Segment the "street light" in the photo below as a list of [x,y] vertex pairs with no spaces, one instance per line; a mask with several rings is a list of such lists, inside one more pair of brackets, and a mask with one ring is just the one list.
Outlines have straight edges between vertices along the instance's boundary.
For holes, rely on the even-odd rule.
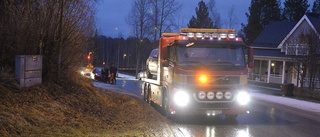
[[87,56],[88,61],[89,60],[91,59],[90,54]]
[[127,55],[125,54],[123,54],[123,59],[122,64],[124,67],[125,62],[124,64],[125,60],[125,59]]
[[87,56],[88,63],[90,63],[92,59],[92,56],[93,52],[89,52]]

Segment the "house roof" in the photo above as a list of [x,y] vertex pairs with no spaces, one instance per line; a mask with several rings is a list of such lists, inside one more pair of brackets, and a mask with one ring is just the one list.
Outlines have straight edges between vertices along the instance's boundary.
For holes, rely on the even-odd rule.
[[318,33],[319,31],[320,33],[320,15],[318,14],[314,14],[310,13],[305,15],[307,16],[307,17],[310,21]]
[[280,49],[263,49],[257,48],[259,49],[254,49],[254,54],[255,56],[264,57],[268,57],[279,58],[283,58],[288,57],[288,55],[287,57],[283,51],[282,53]]
[[287,35],[278,46],[278,48],[281,48],[282,46],[289,37],[291,35],[292,35],[295,30],[300,26],[303,21],[307,21],[307,22],[310,26],[316,33],[319,37],[320,23],[320,18],[319,14],[314,14],[311,13],[304,15],[289,33],[287,33]]
[[277,48],[278,46],[288,34],[293,28],[296,24],[296,22],[290,22],[272,21],[274,22],[270,22],[270,24],[265,27],[265,28],[260,34],[254,41],[252,45],[254,47],[258,47],[273,48]]
[[276,21],[270,22],[255,40],[251,46],[254,48],[254,54],[259,57],[283,58],[290,56],[286,55],[285,54],[285,53],[281,51],[282,46],[293,33],[302,23],[303,21],[307,21],[307,22],[311,28],[315,31],[318,36],[320,36],[319,31],[320,33],[320,14],[310,14],[310,13],[305,15],[297,22],[284,22]]

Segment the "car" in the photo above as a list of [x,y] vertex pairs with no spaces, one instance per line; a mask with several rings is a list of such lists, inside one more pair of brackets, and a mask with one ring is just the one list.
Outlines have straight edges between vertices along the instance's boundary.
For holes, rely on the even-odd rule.
[[158,48],[153,50],[152,50],[146,62],[146,70],[147,76],[148,78],[152,78],[155,75],[157,75],[158,67],[158,60],[159,50]]
[[90,69],[86,67],[81,67],[80,69],[80,73],[81,75],[86,77],[90,77],[91,69]]
[[103,67],[94,67],[91,72],[90,75],[91,79],[101,81],[102,79],[102,71]]

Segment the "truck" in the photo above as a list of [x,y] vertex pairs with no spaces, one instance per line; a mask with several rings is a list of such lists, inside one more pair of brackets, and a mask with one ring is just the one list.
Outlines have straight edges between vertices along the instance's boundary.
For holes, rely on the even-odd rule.
[[249,113],[248,106],[250,99],[250,95],[247,86],[247,78],[248,68],[254,67],[253,50],[251,47],[245,45],[241,37],[236,37],[236,31],[233,29],[214,29],[192,28],[181,28],[179,33],[163,33],[159,41],[157,61],[157,72],[156,76],[142,79],[142,89],[141,93],[145,101],[160,106],[167,117],[171,117],[188,114],[212,116],[217,115],[224,115],[228,118],[234,119],[240,114],[244,114]]

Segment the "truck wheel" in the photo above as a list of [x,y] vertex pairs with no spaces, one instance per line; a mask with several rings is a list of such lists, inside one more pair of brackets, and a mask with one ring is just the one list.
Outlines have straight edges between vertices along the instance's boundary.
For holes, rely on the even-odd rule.
[[169,101],[169,97],[167,96],[167,92],[164,88],[163,92],[162,103],[162,111],[163,115],[167,117],[169,119],[173,120],[175,119],[174,114],[173,116],[170,112]]
[[144,85],[144,95],[143,93],[144,101],[148,103],[149,103],[149,94],[148,96],[149,87],[147,83]]
[[168,99],[167,95],[166,90],[163,90],[162,101],[162,109],[164,116],[166,116],[170,115],[169,108]]
[[146,94],[147,90],[147,84],[144,84],[143,94],[143,98],[145,102],[146,101],[147,93]]
[[149,105],[151,101],[150,102],[151,92],[151,88],[150,83],[147,87],[146,97],[146,101]]

